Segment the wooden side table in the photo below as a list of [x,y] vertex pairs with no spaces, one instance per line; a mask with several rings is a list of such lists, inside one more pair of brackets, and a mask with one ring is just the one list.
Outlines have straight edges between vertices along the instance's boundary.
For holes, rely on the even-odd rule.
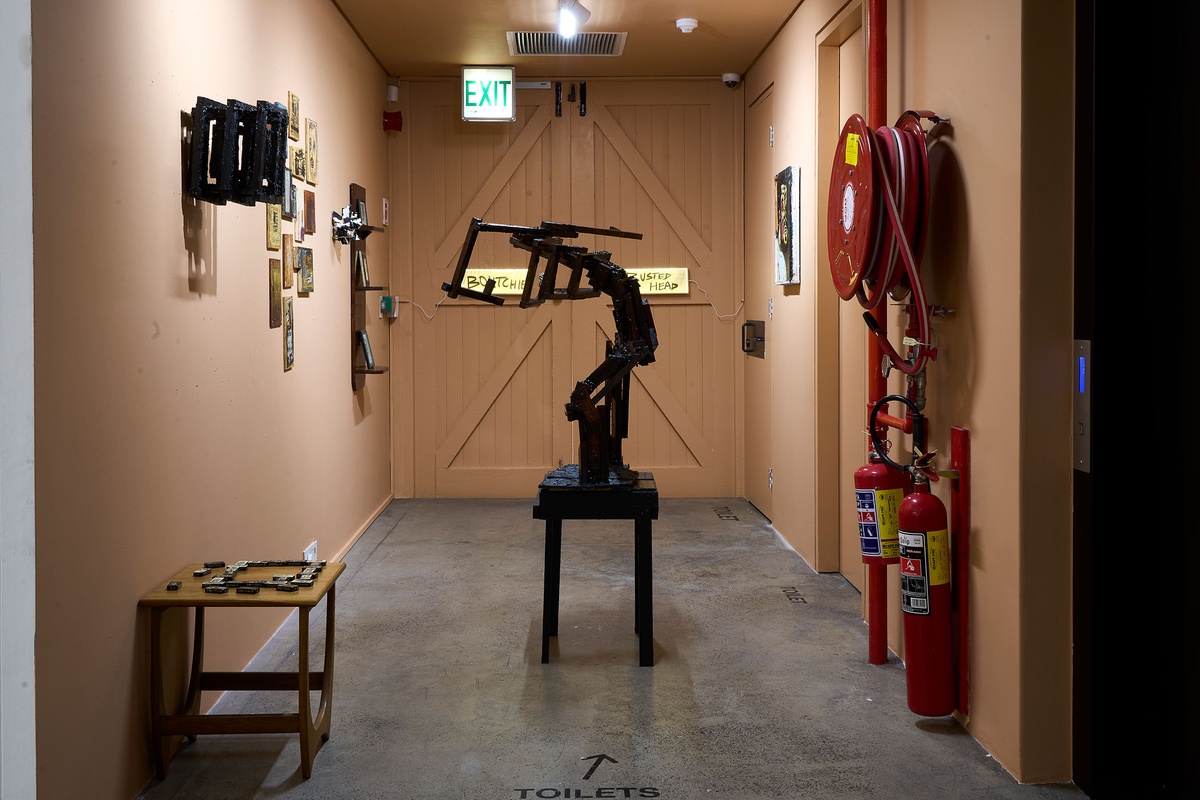
[[[174,753],[175,737],[185,736],[194,741],[198,734],[298,733],[300,737],[301,767],[304,780],[311,777],[313,758],[330,735],[334,656],[335,584],[346,565],[342,562],[327,562],[311,587],[300,587],[292,593],[265,586],[255,594],[239,594],[232,587],[226,594],[206,593],[201,585],[209,578],[192,575],[202,564],[192,564],[139,600],[139,606],[151,608],[150,655],[152,747],[158,779],[164,779]],[[272,607],[297,608],[299,620],[298,668],[297,672],[210,672],[203,669],[204,612],[207,607]],[[167,608],[194,608],[194,641],[187,690],[180,708],[167,712],[163,688],[161,621]],[[297,691],[299,708],[297,713],[239,714],[203,714],[199,712],[201,693],[207,691]],[[322,671],[310,671],[308,653],[309,612],[323,598],[327,598],[324,663]],[[299,571],[297,567],[250,567],[238,574],[236,581],[270,580],[274,574]],[[320,690],[320,699],[315,720],[311,713],[310,690]],[[180,588],[171,591],[165,587],[172,581],[180,581]]]
[[549,637],[558,635],[558,617],[561,558],[562,525],[563,519],[629,519],[634,521],[634,569],[635,595],[634,630],[639,639],[639,666],[654,665],[652,577],[652,521],[658,517],[659,498],[652,472],[639,472],[632,483],[592,485],[579,485],[577,465],[567,465],[548,473],[540,485],[532,517],[546,521],[543,625],[541,663],[549,662]]

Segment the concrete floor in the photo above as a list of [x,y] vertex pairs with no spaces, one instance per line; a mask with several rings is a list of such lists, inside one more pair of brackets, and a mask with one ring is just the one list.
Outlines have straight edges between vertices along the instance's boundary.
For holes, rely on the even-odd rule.
[[[346,555],[347,568],[337,585],[334,705],[331,738],[317,754],[309,781],[301,778],[298,735],[202,736],[179,750],[164,781],[152,780],[138,797],[147,800],[270,798],[536,800],[575,798],[775,798],[827,800],[846,798],[1087,798],[1073,785],[1019,785],[953,718],[921,719],[906,709],[904,667],[893,655],[886,665],[870,666],[858,592],[839,575],[815,574],[745,499],[664,499],[654,529],[654,667],[639,667],[633,623],[633,524],[629,522],[564,522],[559,636],[552,644],[550,664],[540,664],[544,526],[532,517],[532,500],[396,500]],[[261,650],[248,669],[296,669],[297,634],[293,618]],[[296,710],[296,699],[274,693],[227,693],[213,713]],[[312,618],[311,652],[323,652],[324,602]]]

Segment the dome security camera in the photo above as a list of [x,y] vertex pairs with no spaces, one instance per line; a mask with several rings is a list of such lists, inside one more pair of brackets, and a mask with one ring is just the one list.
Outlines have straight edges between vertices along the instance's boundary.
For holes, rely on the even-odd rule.
[[722,75],[722,82],[729,88],[735,88],[741,80],[741,75],[737,73],[727,72]]

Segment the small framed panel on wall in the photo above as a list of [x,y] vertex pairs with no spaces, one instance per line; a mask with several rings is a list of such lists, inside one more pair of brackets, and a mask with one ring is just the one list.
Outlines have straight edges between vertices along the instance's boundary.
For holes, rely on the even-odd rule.
[[799,168],[792,166],[780,171],[775,178],[775,284],[800,284],[799,235],[800,231],[799,202],[800,178]]
[[290,371],[295,364],[294,337],[294,312],[293,299],[291,296],[284,297],[282,306],[284,341],[283,366],[284,371]]

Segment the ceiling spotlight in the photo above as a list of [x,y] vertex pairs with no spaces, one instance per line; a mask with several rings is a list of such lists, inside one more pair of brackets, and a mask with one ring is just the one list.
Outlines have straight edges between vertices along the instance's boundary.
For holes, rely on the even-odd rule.
[[695,18],[681,18],[676,20],[677,27],[684,33],[690,33],[695,30],[698,25],[698,20]]
[[575,0],[558,0],[559,12],[559,33],[564,38],[572,38],[576,33],[579,26],[588,21],[592,13]]

